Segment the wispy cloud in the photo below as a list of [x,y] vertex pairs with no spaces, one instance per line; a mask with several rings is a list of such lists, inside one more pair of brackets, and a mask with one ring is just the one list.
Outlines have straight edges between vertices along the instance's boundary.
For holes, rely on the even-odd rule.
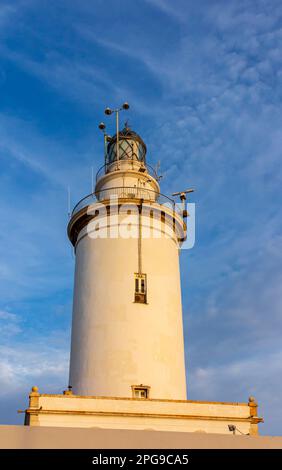
[[228,401],[246,402],[249,396],[255,396],[259,404],[259,416],[264,417],[264,424],[260,424],[260,433],[263,434],[279,435],[281,433],[280,418],[277,414],[273,413],[273,407],[279,406],[279,401],[282,390],[280,378],[282,370],[282,355],[281,350],[273,353],[263,354],[249,355],[243,359],[224,363],[215,367],[211,365],[207,367],[191,367],[190,372],[190,399],[213,400],[219,400],[226,401],[226,394],[228,390]]
[[48,335],[36,336],[30,331],[29,340],[25,342],[15,338],[11,345],[0,345],[1,362],[0,365],[0,401],[1,423],[11,423],[23,424],[23,415],[18,415],[16,410],[28,408],[28,395],[33,385],[37,385],[42,393],[61,393],[68,386],[68,371],[69,353],[68,349],[69,337],[68,332],[56,331],[50,331]]
[[[3,226],[13,228],[2,232],[0,269],[2,308],[0,320],[17,352],[4,345],[2,374],[3,390],[15,387],[15,395],[38,380],[42,386],[52,377],[50,384],[55,388],[67,374],[66,345],[48,348],[49,337],[44,331],[53,330],[54,318],[68,326],[71,302],[72,264],[65,235],[66,186],[73,186],[75,200],[88,191],[90,166],[98,164],[103,149],[93,129],[101,119],[104,106],[129,100],[137,129],[146,141],[149,151],[149,164],[160,159],[165,176],[162,182],[162,192],[171,193],[191,185],[195,187],[197,227],[195,249],[182,253],[183,299],[187,347],[188,389],[194,399],[245,400],[250,393],[256,395],[266,419],[265,432],[279,432],[279,412],[274,419],[272,409],[277,409],[277,396],[270,392],[272,387],[281,390],[281,350],[279,334],[281,327],[281,230],[280,209],[282,172],[281,157],[282,135],[281,131],[282,99],[281,88],[282,10],[280,1],[261,1],[199,2],[148,0],[128,4],[127,14],[123,15],[115,2],[111,2],[111,21],[102,3],[68,4],[68,15],[48,16],[48,5],[38,9],[38,2],[31,2],[28,9],[22,10],[17,32],[8,20],[11,13],[6,9],[7,21],[0,52],[3,77],[1,88],[10,96],[0,114],[0,154],[6,170],[0,177],[1,186],[6,195],[0,204]],[[63,111],[65,106],[71,106],[73,117],[68,117],[69,132],[50,126],[51,117],[58,113],[62,121],[67,118]],[[32,323],[34,330],[34,348],[18,338],[25,335]],[[33,88],[37,94],[35,99],[45,97],[46,109],[40,109],[32,103]],[[41,376],[35,358],[38,349],[45,371]],[[22,87],[16,105],[12,99],[18,88],[13,80]],[[50,323],[37,313],[43,310],[50,315]],[[25,94],[30,96],[31,105],[21,97]],[[21,355],[28,358],[27,365],[22,364]],[[62,365],[57,366],[58,357],[62,358]],[[86,133],[80,130],[89,123]]]
[[6,341],[11,339],[10,338],[14,336],[19,334],[22,330],[20,324],[20,317],[14,313],[9,312],[4,310],[0,310],[0,321],[1,337],[2,341]]
[[35,345],[18,343],[13,347],[1,346],[0,350],[2,358],[0,372],[0,380],[2,385],[1,390],[2,396],[20,387],[23,391],[26,387],[28,391],[33,380],[42,386],[50,388],[50,380],[54,383],[59,382],[62,387],[67,385],[67,374],[69,355],[67,348],[63,348],[57,345],[52,345],[52,337],[48,336],[45,345],[43,339],[39,341],[35,341]]
[[183,6],[186,7],[182,3],[181,7],[180,5],[176,3],[172,4],[165,0],[145,0],[149,5],[156,8],[166,15],[170,18],[175,19],[179,22],[181,23],[185,21],[185,15],[183,10]]
[[1,6],[0,13],[0,22],[1,28],[5,27],[6,24],[9,23],[10,19],[14,16],[17,11],[17,7],[16,5],[12,5],[9,3],[7,3],[3,2]]

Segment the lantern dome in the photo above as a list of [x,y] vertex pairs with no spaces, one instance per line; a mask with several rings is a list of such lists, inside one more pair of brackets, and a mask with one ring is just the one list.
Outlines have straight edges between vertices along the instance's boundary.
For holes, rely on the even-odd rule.
[[[125,125],[124,129],[120,131],[118,135],[119,151],[119,160],[133,160],[142,162],[146,163],[146,146],[144,142],[140,136],[126,125]],[[107,148],[108,159],[108,163],[112,163],[117,160],[117,135],[114,135],[109,141]]]

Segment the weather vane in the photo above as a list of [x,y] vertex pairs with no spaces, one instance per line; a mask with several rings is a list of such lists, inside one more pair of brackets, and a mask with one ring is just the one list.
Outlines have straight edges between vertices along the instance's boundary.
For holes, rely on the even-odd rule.
[[130,127],[129,120],[126,120],[124,124],[124,126],[126,129],[130,129]]

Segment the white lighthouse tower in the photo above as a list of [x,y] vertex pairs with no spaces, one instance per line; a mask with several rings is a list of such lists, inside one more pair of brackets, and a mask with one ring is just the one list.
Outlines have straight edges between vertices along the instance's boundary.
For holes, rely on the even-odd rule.
[[70,370],[70,383],[73,393],[79,395],[122,397],[145,397],[165,399],[186,399],[186,387],[179,261],[179,247],[185,236],[185,225],[180,214],[175,211],[175,202],[161,194],[157,174],[146,162],[146,146],[141,137],[127,126],[110,138],[106,138],[105,164],[98,173],[94,193],[82,200],[74,209],[68,228],[68,235],[75,249],[76,258]]
[[[113,111],[107,108],[106,114],[116,113],[117,123],[117,133],[112,137],[106,136],[104,123],[99,126],[104,132],[105,142],[105,159],[103,167],[97,172],[96,185],[92,193],[81,200],[74,208],[68,226],[69,238],[74,247],[76,257],[71,348],[69,388],[60,394],[47,394],[39,392],[38,387],[34,386],[29,395],[29,406],[25,411],[25,424],[30,426],[79,427],[153,431],[201,432],[225,434],[239,430],[241,434],[256,435],[262,418],[257,416],[257,402],[250,396],[248,403],[194,401],[186,399],[186,388],[179,261],[179,250],[186,237],[185,217],[189,216],[183,205],[178,209],[174,201],[160,193],[159,176],[146,162],[146,146],[141,137],[126,125],[120,132],[118,125],[118,112],[129,107],[126,102],[122,108]],[[183,204],[188,190],[179,194]]]

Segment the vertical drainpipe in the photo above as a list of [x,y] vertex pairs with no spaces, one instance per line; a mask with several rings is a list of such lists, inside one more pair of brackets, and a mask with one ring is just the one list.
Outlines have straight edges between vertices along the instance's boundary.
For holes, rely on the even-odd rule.
[[143,199],[140,199],[139,213],[138,216],[138,274],[142,275],[142,209]]

